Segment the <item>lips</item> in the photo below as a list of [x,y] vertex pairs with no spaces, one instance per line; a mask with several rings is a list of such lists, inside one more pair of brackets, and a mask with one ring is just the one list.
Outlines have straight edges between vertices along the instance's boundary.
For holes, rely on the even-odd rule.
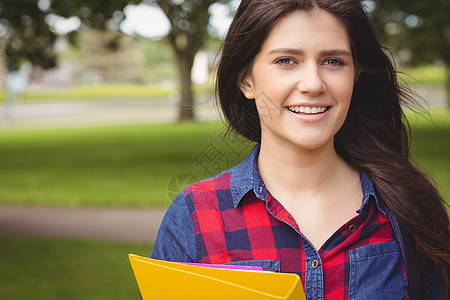
[[329,108],[326,106],[287,106],[288,110],[294,113],[299,114],[303,114],[312,115],[324,113]]

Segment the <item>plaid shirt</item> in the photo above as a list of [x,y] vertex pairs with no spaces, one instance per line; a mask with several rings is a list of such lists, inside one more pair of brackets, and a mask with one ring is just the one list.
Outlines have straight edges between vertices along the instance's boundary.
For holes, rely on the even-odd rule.
[[[364,173],[360,173],[362,188],[364,195],[358,215],[346,223],[333,234],[318,251],[312,245],[301,233],[297,224],[290,214],[267,190],[259,174],[257,166],[258,145],[243,163],[214,177],[202,181],[192,185],[183,191],[175,201],[165,217],[152,254],[153,258],[168,260],[220,264],[226,263],[272,267],[282,272],[297,273],[301,278],[307,299],[349,299],[350,290],[359,284],[348,284],[359,276],[353,271],[363,252],[369,253],[369,260],[388,253],[392,256],[380,264],[392,265],[394,270],[386,276],[392,277],[395,272],[396,282],[402,282],[396,293],[401,292],[406,298],[406,280],[402,265],[401,253],[395,239],[391,224],[381,203],[377,197],[371,181]],[[361,278],[373,276],[369,268],[366,274],[360,274]],[[371,299],[384,299],[385,295],[378,297],[371,297]],[[377,244],[376,248],[369,246]]]

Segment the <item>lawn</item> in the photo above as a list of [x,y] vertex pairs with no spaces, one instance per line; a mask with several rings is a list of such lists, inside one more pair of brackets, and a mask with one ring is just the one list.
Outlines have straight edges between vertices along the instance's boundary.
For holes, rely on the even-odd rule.
[[447,74],[446,75],[446,70],[445,66],[441,65],[422,65],[424,66],[412,67],[406,67],[400,70],[400,78],[410,85],[416,85],[414,84],[425,85],[438,85],[445,86],[445,82]]
[[435,180],[438,187],[444,199],[450,204],[450,109],[445,108],[441,109],[436,109],[432,110],[430,115],[415,115],[409,114],[410,123],[413,130],[412,155],[414,161],[419,168]]
[[140,299],[140,294],[127,256],[130,252],[148,257],[151,252],[151,244],[117,243],[63,239],[49,239],[0,236],[0,299],[12,299],[17,300],[38,299],[89,299],[93,300],[128,299]]
[[167,206],[183,186],[183,182],[212,175],[235,164],[245,156],[248,147],[223,139],[224,126],[217,121],[207,123],[196,123],[107,127],[48,130],[18,130],[0,131],[0,203],[65,205],[72,206],[129,206],[136,207]]
[[[169,95],[176,93],[176,89],[172,87],[165,89],[158,85],[144,85],[132,84],[126,85],[123,84],[119,85],[82,85],[70,87],[51,88],[27,89],[23,95],[18,95],[19,99],[23,99],[25,101],[35,100],[56,101],[61,101],[61,99],[72,101],[77,100],[84,101],[89,101],[93,99],[130,98],[137,98],[156,99],[165,98]],[[0,90],[0,103],[6,99],[5,90]]]
[[[177,95],[179,90],[176,84],[169,83],[167,84],[115,84],[81,85],[65,87],[51,88],[38,87],[29,88],[22,94],[16,95],[17,101],[30,103],[42,101],[46,102],[89,101],[95,100],[99,101],[103,100],[120,99],[139,99],[144,98],[150,101],[155,100],[166,99],[171,96]],[[206,93],[210,94],[212,91],[211,85],[194,85],[193,90],[195,94],[202,95]],[[4,89],[0,89],[0,103],[4,102],[7,96],[12,97],[7,95]]]
[[[179,124],[162,124],[66,129],[40,130],[0,130],[0,203],[75,206],[122,206],[139,207],[168,206],[177,193],[189,182],[214,174],[235,164],[243,159],[251,148],[251,143],[244,144],[223,138],[224,126],[221,122],[193,123]],[[431,115],[433,122],[422,116],[409,115],[414,132],[413,158],[425,171],[435,177],[445,200],[450,201],[450,111],[446,109],[432,109]]]

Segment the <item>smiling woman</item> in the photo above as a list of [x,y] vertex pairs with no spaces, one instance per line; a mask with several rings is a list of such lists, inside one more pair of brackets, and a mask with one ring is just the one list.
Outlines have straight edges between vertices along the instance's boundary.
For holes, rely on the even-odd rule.
[[164,260],[222,264],[256,265],[299,274],[307,299],[417,299],[447,297],[450,241],[449,220],[442,197],[424,175],[413,166],[409,159],[409,137],[402,107],[411,97],[402,91],[397,81],[395,69],[379,43],[360,2],[356,0],[294,0],[264,1],[242,0],[225,39],[217,76],[217,95],[230,129],[257,144],[246,160],[231,169],[187,187],[171,205],[161,226],[151,257]]
[[[268,190],[290,213],[300,227],[302,232],[317,249],[343,224],[354,216],[361,203],[362,194],[359,182],[359,174],[357,170],[353,170],[339,157],[334,149],[334,137],[345,121],[350,103],[356,74],[351,53],[350,42],[345,27],[331,14],[318,8],[310,11],[297,11],[286,16],[273,27],[255,58],[250,73],[241,81],[241,90],[248,99],[254,99],[262,125],[261,143],[258,161],[259,170]],[[321,190],[330,190],[348,200],[340,203],[345,207],[340,214],[325,214],[319,207],[331,205],[328,195],[324,199],[315,192],[305,194],[305,190],[320,186]],[[330,179],[330,169],[338,170],[341,175],[346,174],[345,180],[338,183]],[[280,112],[270,116],[264,113],[267,100]],[[314,173],[309,173],[307,178],[300,180],[300,171],[314,167]],[[349,190],[349,181],[354,190]]]

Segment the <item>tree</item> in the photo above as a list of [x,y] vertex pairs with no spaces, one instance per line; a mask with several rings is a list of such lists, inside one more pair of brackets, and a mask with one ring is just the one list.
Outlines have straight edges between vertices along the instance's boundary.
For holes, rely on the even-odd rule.
[[104,1],[82,0],[73,1],[71,0],[0,0],[0,49],[4,54],[4,59],[7,70],[12,71],[17,70],[24,61],[28,61],[35,66],[40,66],[45,69],[55,67],[57,62],[57,56],[54,51],[53,47],[58,35],[48,23],[48,17],[57,16],[68,18],[74,16],[78,17],[83,26],[101,29],[106,29],[112,19],[119,23],[124,17],[122,12],[125,6],[132,3],[139,3],[143,0],[111,0],[105,5]]
[[7,71],[14,71],[18,70],[24,61],[28,61],[35,65],[43,67],[45,69],[56,66],[56,55],[52,47],[57,37],[55,33],[51,31],[45,21],[45,15],[37,5],[37,1],[29,0],[0,0],[0,45],[1,49],[4,54],[4,60]]
[[[77,1],[67,0],[52,0],[51,6],[57,15],[68,17],[75,15],[81,18],[85,25],[100,27],[106,25],[105,20],[111,19],[118,11],[122,11],[126,5],[132,3],[136,4],[145,3],[152,5],[158,5],[162,10],[170,22],[171,28],[166,38],[171,46],[175,54],[181,82],[181,98],[179,104],[179,121],[190,120],[194,119],[194,99],[193,95],[191,73],[194,59],[196,54],[204,45],[208,37],[208,27],[210,16],[209,9],[212,4],[219,2],[225,3],[230,2],[225,0],[134,0],[110,0],[107,6],[103,1],[81,0]],[[86,7],[89,8],[87,18],[85,15]],[[120,17],[117,21],[121,21]]]
[[138,4],[142,2],[142,0],[110,0],[106,1],[96,0],[79,0],[75,1],[71,0],[45,0],[51,4],[46,12],[54,14],[65,18],[69,18],[74,16],[78,17],[83,25],[86,27],[106,30],[111,21],[118,23],[124,19],[124,14],[122,13],[125,7],[130,4]]
[[10,51],[5,53],[8,69],[17,68],[25,58],[35,64],[44,64],[44,67],[53,67],[56,62],[56,56],[51,50],[57,36],[45,21],[48,16],[60,16],[66,18],[77,16],[84,27],[91,27],[104,30],[109,26],[120,23],[124,18],[123,10],[129,4],[139,4],[143,2],[153,5],[158,5],[169,19],[171,26],[167,39],[175,53],[181,81],[181,93],[179,121],[194,119],[192,83],[191,72],[195,55],[201,49],[208,37],[208,25],[210,16],[209,9],[211,5],[217,2],[226,3],[230,1],[196,0],[109,0],[105,5],[105,1],[94,0],[0,0],[0,28],[8,28],[9,35],[6,40],[5,45],[25,45],[28,40],[37,41],[40,48],[35,48],[15,47],[16,52]]
[[409,63],[414,64],[441,62],[445,65],[447,75],[446,82],[447,100],[450,107],[450,1],[432,0],[427,1],[419,0],[404,0],[388,1],[377,0],[368,2],[374,3],[374,9],[371,13],[371,17],[373,21],[385,42],[399,52],[403,51],[410,56]]
[[220,1],[207,0],[186,0],[182,1],[166,0],[148,0],[145,2],[155,3],[161,8],[169,20],[171,25],[167,38],[176,56],[181,82],[181,95],[179,117],[179,121],[190,120],[194,119],[194,102],[192,88],[191,72],[195,55],[203,46],[208,36],[207,30],[210,16],[209,11],[210,5]]

